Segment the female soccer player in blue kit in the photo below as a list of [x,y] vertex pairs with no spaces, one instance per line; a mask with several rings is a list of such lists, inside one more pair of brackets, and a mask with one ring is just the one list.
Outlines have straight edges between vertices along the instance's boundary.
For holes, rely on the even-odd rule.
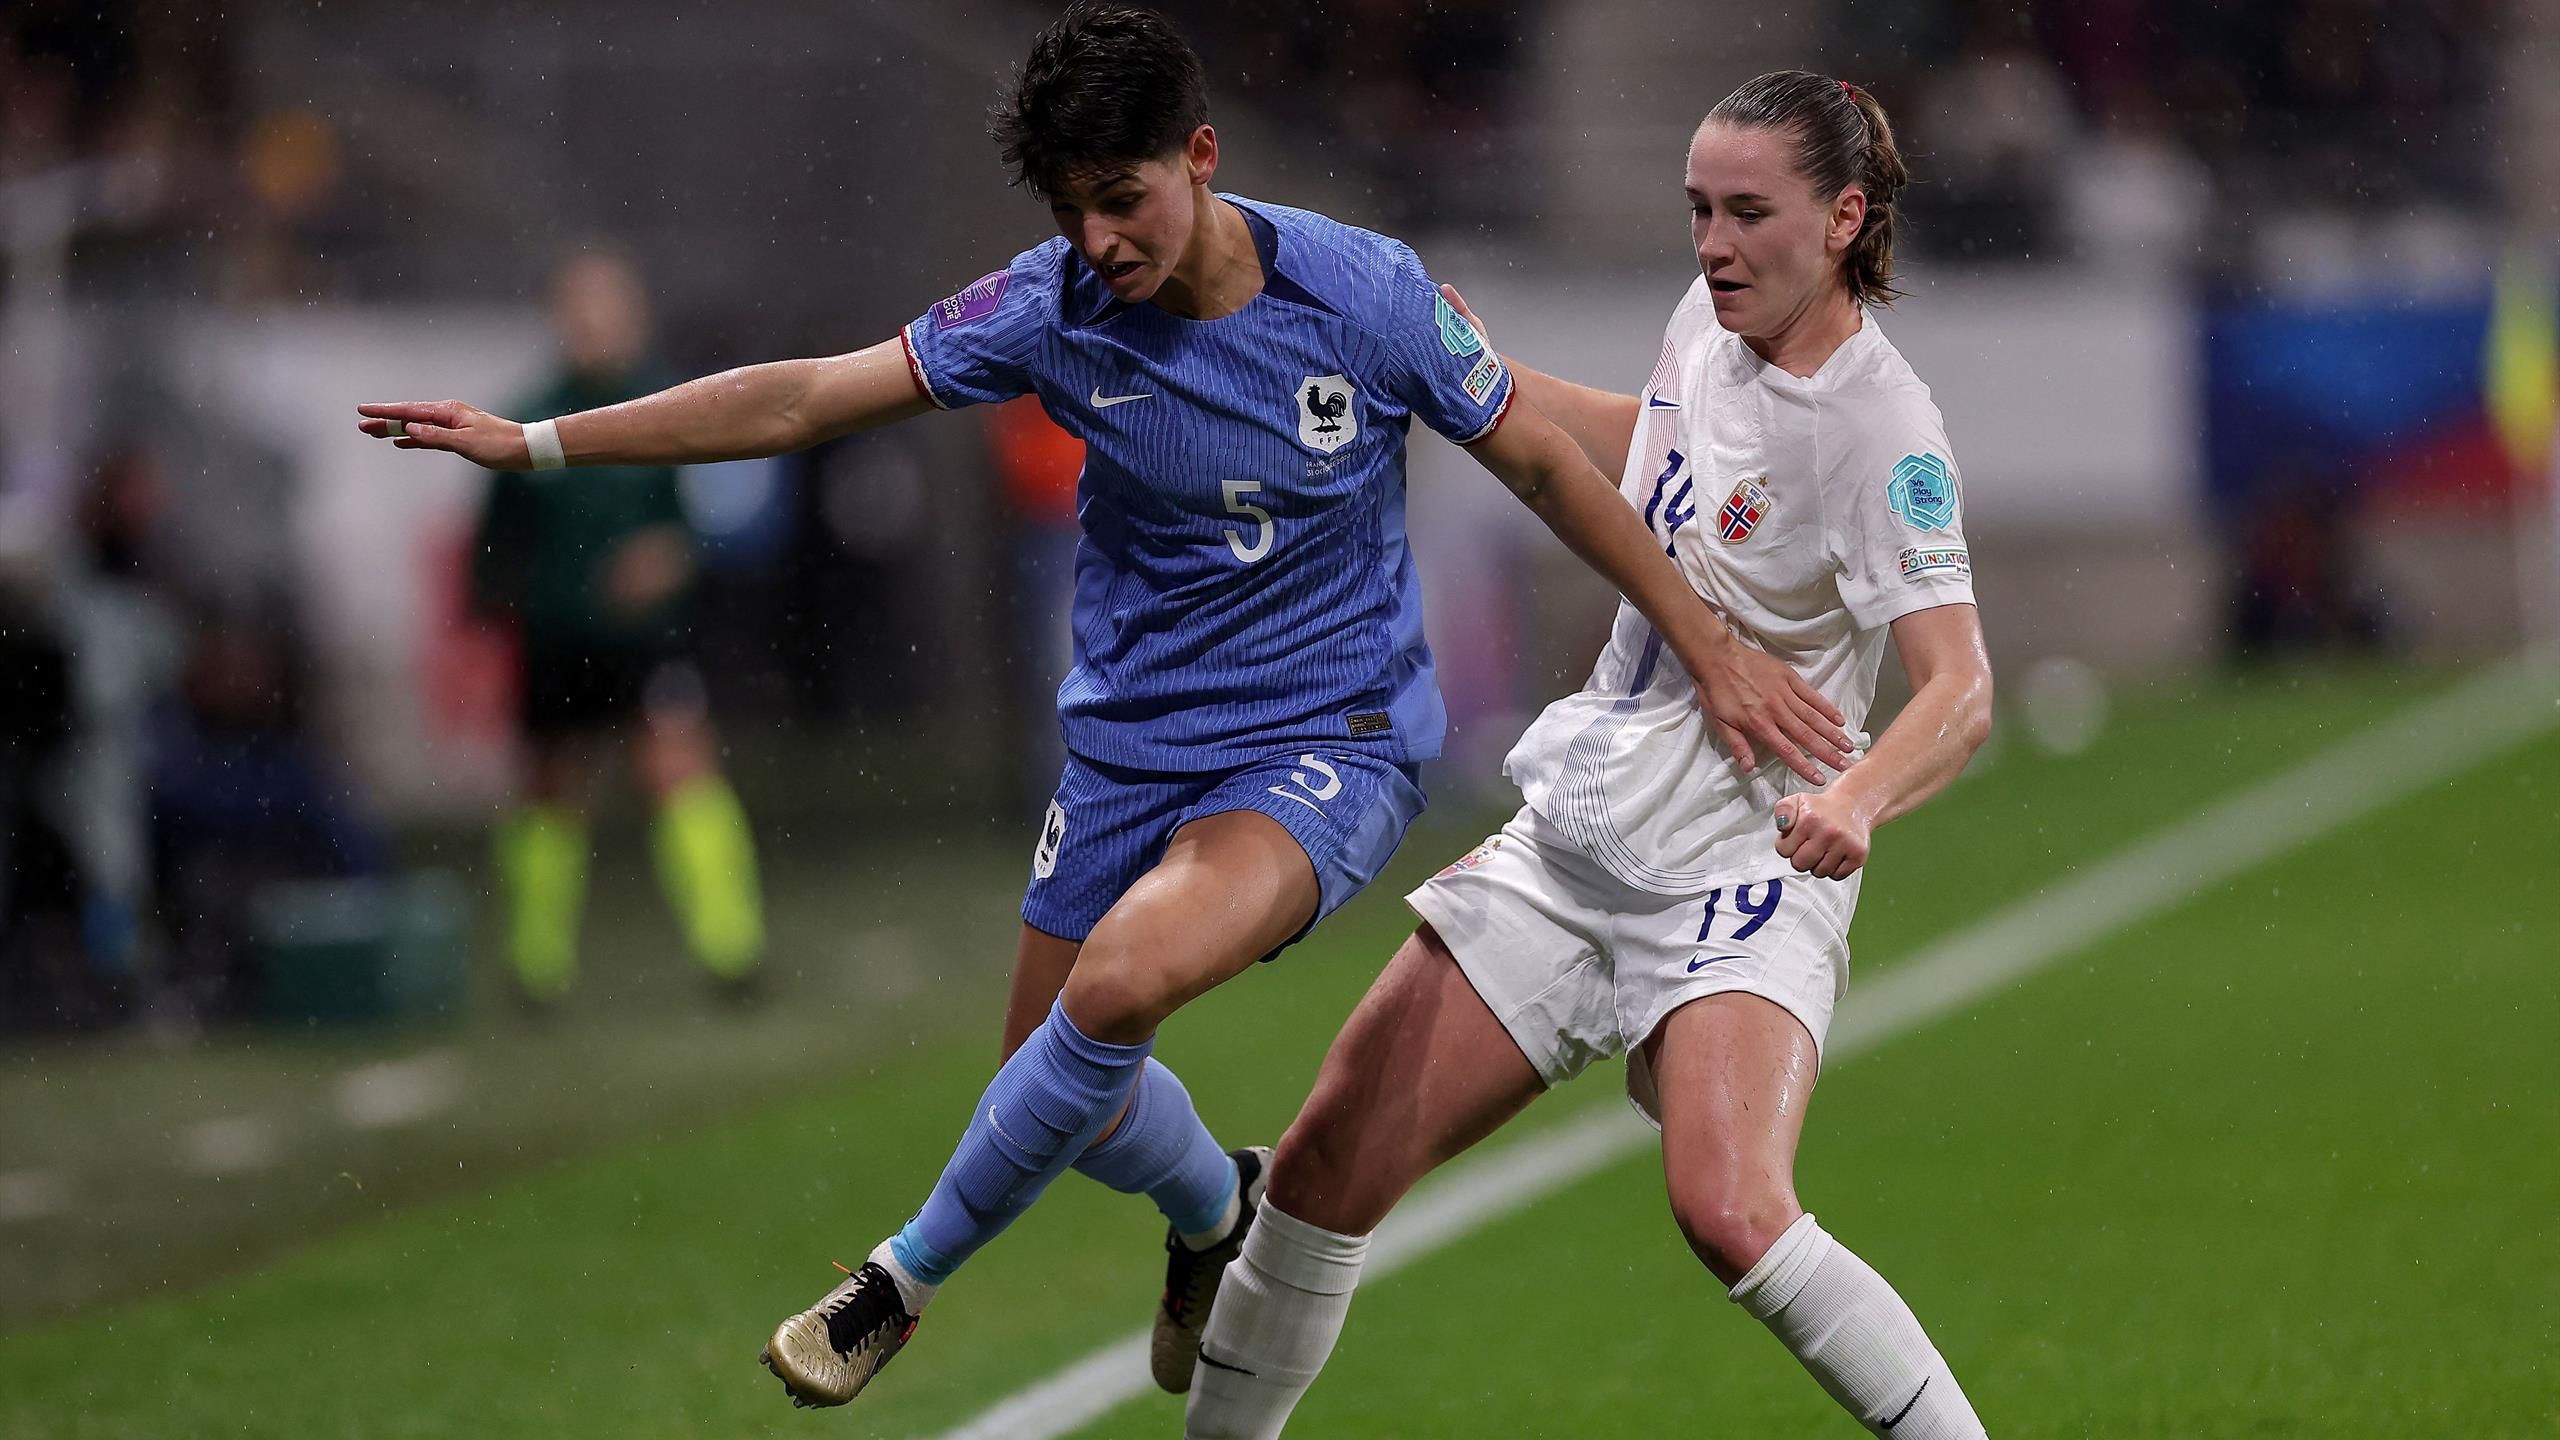
[[698,462],[771,455],[924,413],[1031,394],[1087,446],[1074,605],[1075,665],[1058,696],[1069,761],[1039,835],[1005,1028],[1007,1055],[922,1210],[844,1282],[776,1330],[763,1357],[800,1404],[846,1403],[900,1350],[937,1287],[1068,1167],[1156,1202],[1174,1231],[1153,1356],[1160,1385],[1187,1389],[1210,1301],[1252,1218],[1264,1151],[1222,1152],[1171,1071],[1148,1058],[1156,1029],[1181,1005],[1291,944],[1376,875],[1423,804],[1416,765],[1438,752],[1444,725],[1403,525],[1405,433],[1415,418],[1468,449],[1654,624],[1702,688],[1715,719],[1819,782],[1814,763],[1848,763],[1838,712],[1783,664],[1734,640],[1570,437],[1513,396],[1511,375],[1401,243],[1303,211],[1210,191],[1220,155],[1197,58],[1161,18],[1141,9],[1080,3],[1039,35],[993,126],[1016,178],[1047,201],[1061,233],[928,309],[896,338],[847,355],[747,366],[629,402],[526,426],[453,401],[363,405],[365,431],[500,469]]

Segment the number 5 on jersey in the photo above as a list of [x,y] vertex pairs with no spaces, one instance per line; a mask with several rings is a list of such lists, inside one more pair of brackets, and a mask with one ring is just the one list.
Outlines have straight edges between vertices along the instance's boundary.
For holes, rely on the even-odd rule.
[[1225,509],[1231,514],[1249,517],[1257,526],[1252,539],[1248,542],[1243,531],[1233,525],[1225,527],[1224,534],[1231,550],[1242,563],[1250,564],[1258,561],[1270,553],[1275,539],[1275,527],[1271,514],[1243,498],[1262,489],[1262,482],[1242,480],[1223,481]]

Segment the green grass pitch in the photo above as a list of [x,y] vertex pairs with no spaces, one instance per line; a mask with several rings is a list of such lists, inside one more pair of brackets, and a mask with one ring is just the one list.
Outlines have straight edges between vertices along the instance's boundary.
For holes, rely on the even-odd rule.
[[[2017,987],[1834,1068],[1816,1093],[1799,1180],[1808,1207],[1903,1289],[1999,1436],[2548,1436],[2560,1432],[2560,730],[2082,950]],[[907,998],[866,1015],[857,993],[737,1031],[651,1019],[561,1036],[553,1070],[524,1033],[461,1046],[466,1061],[516,1065],[483,1140],[422,1134],[366,1154],[399,1203],[318,1203],[342,1156],[322,1155],[239,1204],[136,1168],[115,1219],[0,1230],[0,1277],[46,1278],[66,1298],[0,1332],[0,1435],[12,1437],[926,1436],[1145,1322],[1158,1279],[1160,1226],[1140,1203],[1070,1178],[947,1290],[899,1363],[852,1409],[794,1413],[754,1358],[765,1332],[910,1213],[989,1068],[1012,857],[943,866],[959,878],[908,902],[919,948],[974,947],[945,990],[930,960]],[[1651,1151],[1611,1166],[1363,1291],[1342,1349],[1290,1432],[1313,1437],[1859,1434],[1773,1342],[1732,1307],[1678,1241]],[[2425,688],[2364,678],[2132,696],[2096,747],[2064,760],[2006,738],[1994,762],[1882,837],[1853,939],[1861,976],[2375,720]],[[1408,923],[1395,894],[1474,837],[1450,824],[1418,834],[1390,876],[1301,949],[1179,1017],[1161,1044],[1223,1137],[1267,1139],[1292,1115],[1332,1030]],[[627,1033],[666,1054],[727,1054],[726,1101],[649,1107],[634,1080],[601,1086]],[[776,865],[778,928],[818,946],[862,899],[808,857]],[[63,1310],[88,1281],[38,1249],[157,1279],[151,1293]],[[1613,1069],[1541,1101],[1521,1131],[1619,1103]],[[167,1062],[96,1062],[91,1091],[147,1108]],[[1178,1403],[1150,1393],[1083,1433],[1175,1436]],[[309,1050],[223,1062],[285,1097]],[[0,1138],[33,1147],[47,1129],[0,1103]],[[967,906],[966,928],[939,932],[934,915]]]

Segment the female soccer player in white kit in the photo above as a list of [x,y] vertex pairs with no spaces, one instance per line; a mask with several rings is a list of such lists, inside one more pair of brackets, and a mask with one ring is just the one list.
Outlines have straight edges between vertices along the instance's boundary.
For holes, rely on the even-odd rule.
[[1798,1206],[1791,1171],[1826,1031],[1847,979],[1847,936],[1873,828],[1907,813],[1953,779],[1988,733],[1991,690],[1961,524],[1958,475],[1937,408],[1869,310],[1891,299],[1893,200],[1906,175],[1881,106],[1855,87],[1802,71],[1758,77],[1714,108],[1693,139],[1685,178],[1701,275],[1671,317],[1658,364],[1641,396],[1591,391],[1514,364],[1517,383],[1621,483],[1692,584],[1743,636],[1787,662],[1862,726],[1889,633],[1916,693],[1894,722],[1826,786],[1811,787],[1700,712],[1689,679],[1640,615],[1626,606],[1586,688],[1546,709],[1506,762],[1527,803],[1501,831],[1408,897],[1422,922],[1345,1025],[1303,1110],[1280,1144],[1260,1220],[1228,1274],[1204,1339],[1185,1434],[1196,1439],[1275,1436],[1338,1338],[1371,1231],[1415,1181],[1596,1060],[1628,1050],[1632,1098],[1660,1127],[1671,1210],[1698,1257],[1858,1421],[1897,1440],[1982,1436],[1983,1428],[1947,1365],[1896,1291]]

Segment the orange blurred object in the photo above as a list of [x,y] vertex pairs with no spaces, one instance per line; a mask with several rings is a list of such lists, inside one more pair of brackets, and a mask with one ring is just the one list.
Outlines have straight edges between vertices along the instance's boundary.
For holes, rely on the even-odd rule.
[[1075,523],[1076,490],[1085,454],[1085,444],[1055,424],[1035,396],[1023,396],[991,408],[988,415],[989,440],[1008,502],[1016,515],[1034,523],[1064,527]]
[[334,190],[342,174],[342,148],[338,134],[325,119],[307,110],[287,109],[262,117],[253,127],[243,147],[244,166],[252,189],[271,210],[288,215],[301,214]]

